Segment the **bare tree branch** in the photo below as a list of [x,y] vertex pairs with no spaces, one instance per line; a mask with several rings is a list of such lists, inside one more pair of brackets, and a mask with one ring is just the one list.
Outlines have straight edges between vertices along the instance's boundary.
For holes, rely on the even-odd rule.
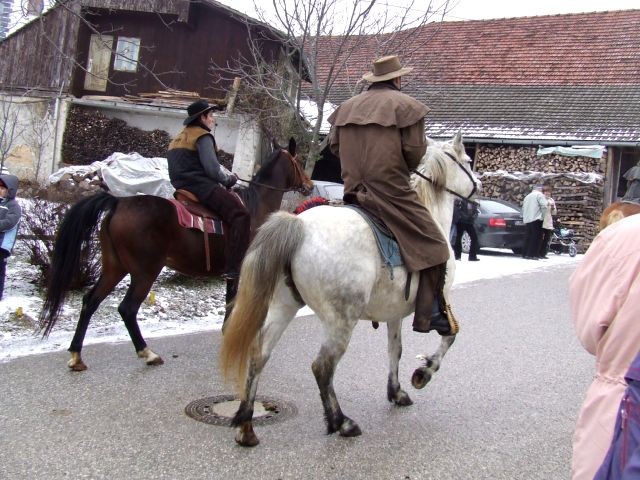
[[[430,0],[424,3],[413,0],[402,6],[376,0],[271,0],[272,12],[266,12],[253,3],[260,20],[282,32],[281,42],[285,45],[279,62],[265,58],[259,44],[265,40],[254,34],[249,35],[250,55],[239,59],[232,65],[212,65],[212,71],[232,77],[241,77],[243,84],[243,93],[253,99],[261,93],[269,101],[265,103],[253,101],[244,107],[260,118],[274,119],[281,115],[284,124],[294,123],[300,132],[305,132],[309,152],[306,167],[307,173],[311,173],[319,154],[324,107],[336,85],[347,86],[353,95],[361,85],[362,71],[355,72],[349,69],[350,64],[362,65],[362,57],[371,61],[380,56],[393,53],[402,56],[405,62],[409,62],[412,56],[424,49],[429,40],[420,34],[422,29],[428,22],[442,19],[449,10],[449,0]],[[318,113],[312,126],[299,114],[302,100],[314,100]],[[257,26],[245,20],[249,33]],[[291,108],[298,113],[292,117],[286,111]]]

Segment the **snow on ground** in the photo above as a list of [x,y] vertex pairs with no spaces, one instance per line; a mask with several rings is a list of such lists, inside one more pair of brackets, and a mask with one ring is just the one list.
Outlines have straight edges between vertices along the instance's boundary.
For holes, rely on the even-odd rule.
[[[67,300],[61,316],[49,337],[43,340],[35,331],[42,302],[42,292],[32,283],[38,271],[26,263],[26,252],[21,250],[19,241],[13,256],[9,258],[4,296],[0,303],[0,361],[8,361],[23,356],[67,349],[72,338],[81,304],[81,294],[73,294]],[[164,270],[154,285],[155,302],[146,301],[141,307],[138,317],[141,330],[146,339],[164,336],[221,329],[224,312],[224,284],[218,280],[192,279]],[[461,288],[470,282],[511,275],[519,275],[538,270],[546,270],[565,265],[577,265],[582,255],[572,258],[565,254],[561,255],[550,254],[549,259],[536,261],[523,259],[506,250],[493,249],[482,251],[478,262],[469,262],[464,254],[462,260],[457,262],[454,288]],[[117,306],[123,297],[128,284],[128,277],[121,282],[116,291],[105,300],[92,319],[84,344],[131,341],[117,311]],[[307,315],[313,313],[306,307],[299,311],[298,315]]]

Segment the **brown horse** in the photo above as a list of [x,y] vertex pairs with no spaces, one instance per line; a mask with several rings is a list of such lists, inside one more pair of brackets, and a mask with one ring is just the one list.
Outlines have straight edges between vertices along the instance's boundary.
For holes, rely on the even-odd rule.
[[[205,260],[205,244],[202,231],[180,227],[175,207],[169,200],[156,196],[146,195],[118,198],[104,192],[79,201],[68,211],[60,225],[55,242],[49,284],[40,318],[40,325],[46,337],[54,326],[74,275],[80,266],[83,245],[91,239],[100,219],[104,215],[99,234],[102,257],[102,270],[97,283],[84,295],[79,320],[70,346],[71,358],[67,365],[73,370],[80,371],[87,369],[81,358],[81,349],[90,319],[100,304],[128,273],[131,278],[130,285],[118,309],[139,357],[143,358],[149,366],[162,364],[163,360],[148,348],[137,323],[137,312],[164,266],[190,276],[213,277],[221,275],[225,264],[224,245],[226,235],[209,235],[210,271]],[[295,141],[291,139],[288,150],[277,148],[252,179],[249,186],[238,191],[251,214],[252,236],[268,215],[279,208],[284,192],[297,190],[306,195],[310,193],[313,185],[295,155]],[[235,296],[237,280],[227,282],[227,302]]]
[[620,202],[615,202],[608,206],[603,212],[600,218],[599,225],[599,230],[601,231],[608,226],[628,216],[640,213],[640,204],[628,201],[618,201]]

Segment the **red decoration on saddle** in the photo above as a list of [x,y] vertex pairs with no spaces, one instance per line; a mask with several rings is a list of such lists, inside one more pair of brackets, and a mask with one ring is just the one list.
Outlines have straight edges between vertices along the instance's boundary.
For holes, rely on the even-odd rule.
[[217,218],[207,218],[195,215],[186,209],[183,203],[174,199],[170,199],[176,208],[179,224],[184,227],[187,228],[197,229],[205,233],[221,235],[224,233],[224,229],[222,221]]
[[308,210],[317,206],[326,205],[330,203],[325,197],[316,196],[301,203],[293,212],[296,216],[297,215],[307,210]]

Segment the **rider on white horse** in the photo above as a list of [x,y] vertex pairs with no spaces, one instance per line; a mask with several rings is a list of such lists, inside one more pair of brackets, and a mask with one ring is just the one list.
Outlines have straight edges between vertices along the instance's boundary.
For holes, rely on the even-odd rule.
[[447,241],[431,215],[410,185],[411,170],[415,169],[426,152],[427,144],[424,128],[424,118],[430,109],[425,105],[400,91],[402,75],[410,72],[412,68],[403,68],[397,56],[385,56],[373,62],[373,72],[364,75],[363,79],[371,83],[368,90],[344,102],[328,119],[332,126],[329,139],[331,151],[340,158],[346,203],[357,204],[385,223],[397,240],[404,263],[409,272],[419,272],[419,281],[413,325],[414,331],[427,332],[435,329],[442,335],[451,334],[454,327],[452,311],[445,303],[443,292],[449,249]]

